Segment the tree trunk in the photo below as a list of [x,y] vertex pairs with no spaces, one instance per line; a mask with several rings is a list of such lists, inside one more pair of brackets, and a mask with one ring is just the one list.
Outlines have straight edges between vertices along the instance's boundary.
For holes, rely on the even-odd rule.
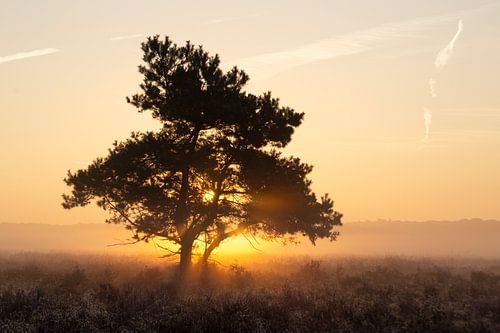
[[208,264],[208,260],[213,251],[220,245],[221,239],[218,237],[213,241],[205,251],[201,259],[203,265],[205,266]]
[[187,276],[192,266],[192,246],[193,246],[192,242],[183,242],[183,243],[180,250],[180,264],[179,262],[180,275],[181,279],[185,279]]
[[216,237],[205,250],[205,251],[201,259],[201,262],[205,265],[207,265],[209,259],[212,253],[221,243],[221,242],[230,237],[240,234],[242,230],[243,229],[239,227],[234,230],[226,233],[223,232],[223,231],[219,233]]

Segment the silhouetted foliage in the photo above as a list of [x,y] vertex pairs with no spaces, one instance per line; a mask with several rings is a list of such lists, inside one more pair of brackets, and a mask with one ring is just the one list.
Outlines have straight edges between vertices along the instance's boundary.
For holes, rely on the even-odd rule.
[[145,76],[141,86],[142,92],[126,99],[141,112],[150,112],[162,125],[162,129],[156,132],[135,133],[125,142],[116,142],[106,157],[96,159],[88,168],[69,173],[65,181],[72,189],[71,195],[63,195],[65,208],[88,205],[95,198],[100,207],[112,213],[107,223],[124,223],[133,232],[135,240],[163,239],[176,246],[167,248],[174,254],[180,254],[182,271],[190,266],[192,253],[195,247],[201,248],[201,261],[206,262],[212,252],[224,240],[242,233],[273,238],[302,234],[314,242],[319,238],[335,239],[338,233],[333,227],[341,224],[341,214],[333,210],[333,201],[326,195],[318,199],[311,189],[311,182],[307,177],[313,168],[294,157],[284,157],[280,152],[290,141],[295,128],[301,124],[304,115],[281,105],[269,92],[259,96],[242,91],[249,77],[236,67],[226,72],[221,70],[219,57],[209,55],[201,46],[196,47],[188,42],[183,46],[177,46],[168,37],[163,40],[156,36],[148,38],[142,45],[144,63],[138,70]]

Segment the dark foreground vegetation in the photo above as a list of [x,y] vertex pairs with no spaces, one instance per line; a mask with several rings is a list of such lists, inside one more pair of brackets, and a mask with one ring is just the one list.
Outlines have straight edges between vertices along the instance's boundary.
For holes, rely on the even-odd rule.
[[57,255],[17,254],[0,256],[0,332],[305,332],[500,332],[500,261],[472,260],[433,260],[393,258],[346,258],[317,261],[290,259],[274,260],[263,264],[248,266],[211,267],[209,276],[202,283],[181,291],[175,281],[174,266],[146,263],[136,259]]

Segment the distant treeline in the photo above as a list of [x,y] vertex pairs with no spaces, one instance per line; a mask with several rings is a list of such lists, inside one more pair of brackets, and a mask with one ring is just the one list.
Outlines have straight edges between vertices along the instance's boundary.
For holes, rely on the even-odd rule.
[[[255,251],[249,244],[247,252],[262,255],[295,255],[299,254],[318,255],[392,255],[415,256],[434,256],[447,257],[451,256],[500,258],[500,243],[497,238],[500,233],[500,222],[495,220],[470,219],[455,221],[437,221],[419,222],[378,220],[380,221],[348,222],[339,228],[340,234],[337,242],[319,241],[316,248],[305,241],[299,246],[290,245],[284,248],[278,244],[264,247],[265,251],[261,252]],[[45,224],[0,224],[0,251],[43,251],[85,252],[119,254],[145,254],[162,255],[163,251],[152,244],[138,244],[131,246],[108,247],[107,245],[125,242],[131,235],[122,226],[102,224],[49,225]]]

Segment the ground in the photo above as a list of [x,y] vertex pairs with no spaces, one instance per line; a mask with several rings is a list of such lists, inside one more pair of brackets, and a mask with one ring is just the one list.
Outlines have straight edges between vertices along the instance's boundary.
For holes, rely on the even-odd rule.
[[458,259],[418,259],[391,257],[381,258],[366,258],[354,257],[310,259],[304,258],[284,258],[268,260],[245,265],[210,266],[208,275],[198,283],[180,287],[175,278],[175,267],[171,264],[146,262],[136,258],[127,258],[53,254],[0,254],[0,332],[500,332],[500,260]]

